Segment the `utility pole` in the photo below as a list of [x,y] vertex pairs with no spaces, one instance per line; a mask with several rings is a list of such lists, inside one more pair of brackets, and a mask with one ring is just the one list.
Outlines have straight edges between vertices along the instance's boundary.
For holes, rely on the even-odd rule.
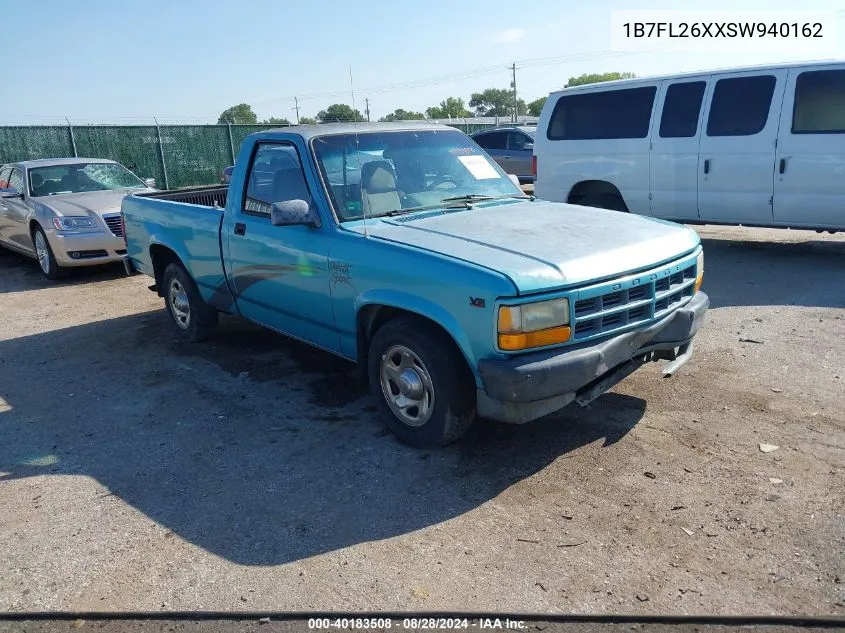
[[365,111],[368,123],[370,121],[370,117],[369,100],[368,98],[365,98]]
[[299,123],[299,112],[298,103],[298,99],[295,95],[295,104],[296,116],[297,126]]
[[513,63],[512,68],[513,78],[512,82],[513,94],[513,122],[516,123],[518,119],[518,104],[516,82],[516,65],[517,64]]

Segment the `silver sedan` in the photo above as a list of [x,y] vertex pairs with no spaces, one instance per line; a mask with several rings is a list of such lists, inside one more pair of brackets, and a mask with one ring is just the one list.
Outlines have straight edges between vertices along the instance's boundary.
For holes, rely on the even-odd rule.
[[120,164],[110,160],[79,158],[63,158],[26,161],[0,166],[0,245],[37,259],[44,274],[51,280],[65,275],[69,268],[120,261],[125,249],[120,211],[121,201],[127,194],[153,190],[154,181],[144,181]]

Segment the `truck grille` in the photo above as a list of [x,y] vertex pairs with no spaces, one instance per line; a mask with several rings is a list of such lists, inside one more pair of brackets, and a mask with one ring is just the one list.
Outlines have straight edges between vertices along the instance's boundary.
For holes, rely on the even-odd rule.
[[110,216],[104,216],[103,218],[106,224],[113,234],[118,237],[123,237],[123,229],[120,215],[112,215]]
[[580,290],[574,305],[574,323],[573,340],[579,341],[610,333],[660,318],[689,301],[693,295],[696,276],[696,258],[692,257],[645,273]]

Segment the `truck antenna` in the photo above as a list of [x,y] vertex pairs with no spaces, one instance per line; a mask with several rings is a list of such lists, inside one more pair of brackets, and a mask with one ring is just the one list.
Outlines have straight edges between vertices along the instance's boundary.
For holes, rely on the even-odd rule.
[[354,86],[352,70],[352,64],[349,62],[349,67],[350,87],[353,113],[352,117],[353,121],[353,128],[355,136],[356,150],[356,161],[359,172],[359,186],[362,205],[364,237],[368,239],[368,226],[367,209],[364,203],[363,188],[363,182],[360,176],[362,172],[360,160],[359,141],[357,130],[357,111],[355,103],[354,90]]

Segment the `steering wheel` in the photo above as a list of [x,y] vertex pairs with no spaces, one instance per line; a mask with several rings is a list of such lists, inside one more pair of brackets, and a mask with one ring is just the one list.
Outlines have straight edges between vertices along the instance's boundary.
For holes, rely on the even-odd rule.
[[447,184],[451,185],[452,190],[458,186],[457,179],[453,175],[447,174],[437,177],[427,188],[432,189],[442,188],[441,185]]

